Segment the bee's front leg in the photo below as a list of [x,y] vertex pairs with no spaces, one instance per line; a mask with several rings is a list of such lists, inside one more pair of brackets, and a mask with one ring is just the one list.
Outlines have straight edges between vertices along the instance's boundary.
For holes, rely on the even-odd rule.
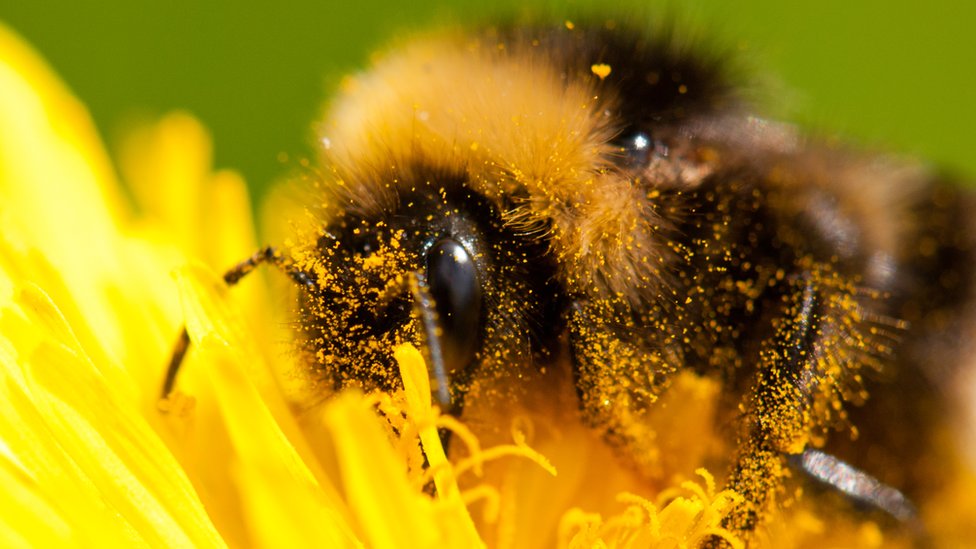
[[663,391],[671,374],[675,371],[649,343],[645,330],[637,328],[634,320],[627,309],[605,301],[588,300],[575,302],[570,308],[568,322],[569,344],[574,376],[583,422],[603,434],[608,443],[625,452],[642,473],[653,475],[659,466],[658,453],[654,436],[643,417],[644,413]]

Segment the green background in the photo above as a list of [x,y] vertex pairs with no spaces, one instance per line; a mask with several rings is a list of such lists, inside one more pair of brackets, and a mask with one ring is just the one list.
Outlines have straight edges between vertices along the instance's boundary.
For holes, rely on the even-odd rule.
[[[239,169],[257,191],[287,173],[295,161],[282,162],[280,152],[293,159],[309,156],[313,122],[337,77],[364,63],[370,50],[398,32],[452,19],[475,20],[522,5],[514,1],[475,2],[359,0],[352,1],[249,3],[226,0],[157,2],[113,0],[98,3],[3,0],[0,18],[34,44],[89,107],[111,149],[130,124],[180,107],[198,116],[214,133],[217,166]],[[823,0],[817,2],[674,0],[664,11],[678,12],[694,26],[742,50],[750,65],[759,68],[766,114],[787,119],[872,147],[919,155],[972,178],[976,173],[974,84],[976,80],[976,3],[936,0],[925,3]],[[547,2],[550,9],[559,14],[566,4]]]

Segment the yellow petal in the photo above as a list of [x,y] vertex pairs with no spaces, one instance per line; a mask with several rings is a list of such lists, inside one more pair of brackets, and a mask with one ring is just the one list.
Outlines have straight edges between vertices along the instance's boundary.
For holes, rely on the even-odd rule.
[[305,545],[330,546],[349,546],[357,543],[348,525],[344,506],[338,494],[321,472],[316,475],[308,466],[314,462],[305,448],[287,407],[271,386],[261,393],[251,379],[267,368],[245,339],[238,315],[224,299],[227,289],[223,282],[202,267],[183,269],[177,275],[186,313],[187,328],[199,359],[192,367],[205,368],[224,423],[233,446],[231,472],[241,492],[243,513],[254,543],[266,546],[287,545],[288,535]]
[[408,482],[399,456],[395,454],[385,434],[378,426],[374,413],[367,407],[362,399],[353,394],[339,397],[325,409],[325,420],[335,439],[346,494],[358,520],[367,545],[378,548],[411,547],[432,547],[443,542],[433,521],[430,500],[415,491]]
[[[220,540],[184,472],[143,417],[145,354],[158,358],[163,352],[158,331],[166,328],[166,291],[152,292],[166,272],[160,268],[161,253],[148,242],[128,240],[119,230],[126,215],[114,179],[87,114],[32,53],[0,25],[0,149],[0,387],[0,440],[6,457],[5,470],[13,463],[16,474],[3,476],[13,483],[2,488],[31,506],[19,511],[4,509],[3,516],[13,517],[28,510],[55,514],[21,522],[6,521],[7,540],[40,543],[51,536],[66,537],[81,544],[131,543],[222,545]],[[148,295],[163,298],[146,303]],[[46,524],[51,530],[34,529]]]
[[73,537],[71,527],[59,514],[58,510],[51,501],[47,501],[38,489],[36,481],[9,461],[0,458],[0,485],[4,489],[5,503],[0,514],[0,542],[4,547],[17,548],[44,547],[62,547],[80,542]]
[[130,403],[119,400],[83,350],[53,303],[40,289],[28,285],[19,295],[17,306],[4,308],[2,317],[3,339],[7,352],[3,358],[3,419],[0,436],[34,482],[39,493],[47,496],[77,538],[92,541],[115,538],[116,542],[220,544],[218,537],[180,466]]
[[444,524],[451,527],[451,539],[460,542],[465,539],[464,546],[478,546],[483,545],[462,499],[457,483],[446,456],[438,432],[432,407],[428,372],[420,352],[411,344],[404,344],[394,350],[394,357],[399,366],[407,402],[407,413],[419,423],[421,443],[430,468],[434,472],[433,476],[438,498],[442,504]]
[[[89,117],[81,105],[65,91],[43,62],[0,24],[0,144],[0,268],[8,273],[7,284],[0,283],[0,291],[9,299],[13,294],[14,279],[40,282],[75,329],[75,333],[103,371],[119,384],[119,391],[135,399],[141,396],[126,374],[107,370],[144,364],[139,353],[154,345],[162,352],[161,335],[151,331],[166,319],[175,331],[175,293],[171,284],[162,284],[169,269],[160,262],[160,251],[148,252],[149,242],[127,240],[119,230],[128,213],[119,195],[118,186]],[[151,315],[157,322],[145,324],[118,313],[120,304],[137,317]],[[150,288],[162,294],[148,306],[144,300]],[[142,344],[129,346],[134,330]]]

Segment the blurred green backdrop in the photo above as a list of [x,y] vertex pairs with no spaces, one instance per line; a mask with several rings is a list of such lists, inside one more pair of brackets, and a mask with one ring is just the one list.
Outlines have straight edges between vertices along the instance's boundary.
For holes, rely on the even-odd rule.
[[[333,81],[366,61],[369,51],[394,33],[452,17],[468,20],[517,9],[523,2],[504,0],[470,2],[439,0],[286,1],[275,4],[226,0],[194,1],[103,0],[97,4],[66,1],[6,0],[0,8],[0,18],[34,44],[90,108],[110,148],[129,123],[179,108],[195,113],[213,132],[217,166],[239,169],[258,192],[290,169],[279,153],[294,159],[309,155],[311,126]],[[926,3],[826,0],[816,2],[675,0],[669,6],[701,28],[714,29],[723,40],[740,48],[770,83],[766,112],[866,144],[922,156],[971,177],[976,176],[974,84],[976,80],[976,4],[949,0],[931,0]],[[568,4],[546,2],[558,12]]]

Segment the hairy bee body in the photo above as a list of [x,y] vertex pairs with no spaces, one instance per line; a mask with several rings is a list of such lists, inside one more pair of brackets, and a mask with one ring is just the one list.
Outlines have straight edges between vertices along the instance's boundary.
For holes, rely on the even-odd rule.
[[[476,34],[440,34],[404,43],[380,58],[371,69],[346,81],[323,126],[321,232],[294,254],[295,268],[316,281],[301,297],[304,350],[313,369],[330,385],[390,389],[399,383],[390,349],[405,340],[433,345],[444,402],[461,414],[465,400],[484,396],[477,379],[501,378],[566,360],[573,373],[583,421],[597,429],[629,462],[653,475],[652,450],[640,421],[683,369],[721,380],[734,454],[727,457],[728,485],[745,497],[725,525],[745,533],[760,525],[790,466],[788,457],[821,447],[916,499],[933,490],[934,437],[943,435],[947,392],[966,370],[966,337],[973,332],[976,231],[970,215],[976,199],[919,165],[893,158],[863,155],[805,138],[792,128],[755,117],[727,72],[728,59],[688,49],[668,31],[640,33],[613,25],[495,28]],[[853,442],[844,430],[851,426],[861,435]]]

